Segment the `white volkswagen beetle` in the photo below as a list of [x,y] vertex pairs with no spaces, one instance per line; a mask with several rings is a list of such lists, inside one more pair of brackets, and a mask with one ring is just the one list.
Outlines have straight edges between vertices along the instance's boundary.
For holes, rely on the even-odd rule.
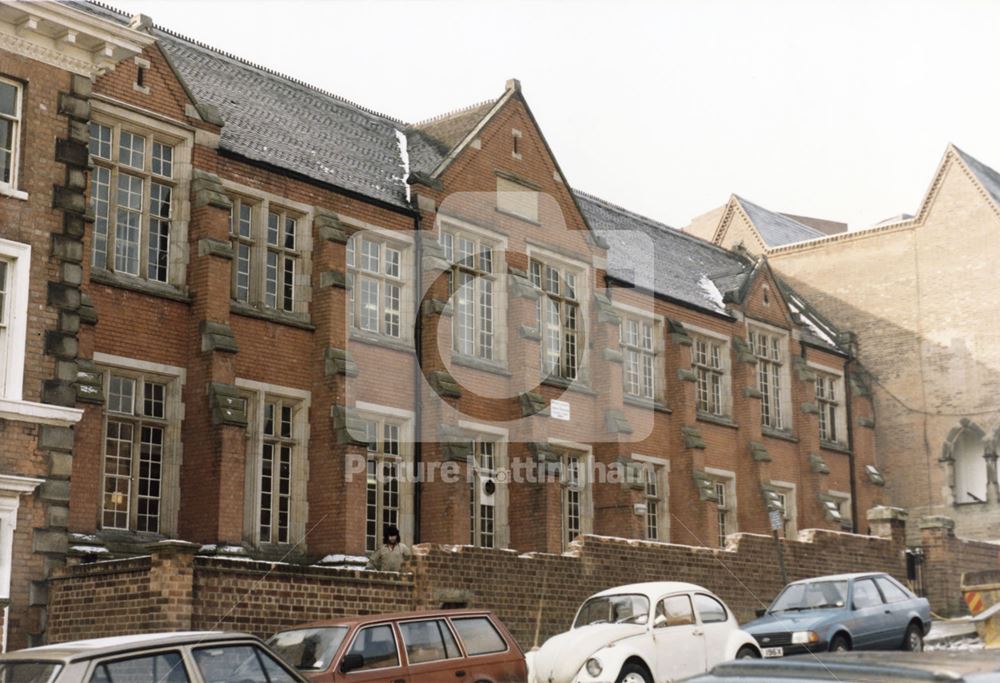
[[538,650],[528,655],[529,680],[535,683],[664,683],[707,671],[720,662],[737,658],[759,658],[760,654],[755,638],[740,629],[732,613],[719,598],[700,586],[677,582],[653,582],[621,586],[598,593],[587,599],[578,611],[571,630],[551,638]]

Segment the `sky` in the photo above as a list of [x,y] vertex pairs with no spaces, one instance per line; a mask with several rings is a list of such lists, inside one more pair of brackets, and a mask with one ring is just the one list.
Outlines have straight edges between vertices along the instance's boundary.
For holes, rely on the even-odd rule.
[[918,207],[949,141],[993,168],[1000,168],[1000,94],[995,75],[1000,59],[1000,2],[989,0],[680,0],[671,2],[534,0],[491,1],[315,0],[103,0],[124,12],[148,14],[157,24],[410,123],[501,95],[507,79],[516,77],[570,185],[677,227],[724,203],[733,192],[772,210],[847,222],[855,230]]

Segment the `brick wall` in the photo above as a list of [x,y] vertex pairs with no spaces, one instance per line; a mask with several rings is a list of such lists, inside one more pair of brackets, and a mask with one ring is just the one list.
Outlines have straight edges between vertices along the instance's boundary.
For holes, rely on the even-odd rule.
[[921,546],[923,550],[924,591],[934,610],[944,616],[956,616],[969,614],[960,589],[962,575],[972,572],[1000,569],[1000,546],[992,543],[973,541],[955,537],[955,523],[947,517],[931,517],[924,520],[920,525]]
[[[447,602],[494,609],[526,648],[566,628],[583,598],[606,587],[639,581],[674,580],[698,583],[719,594],[743,621],[751,617],[755,609],[768,603],[783,586],[772,538],[742,533],[725,550],[591,536],[581,537],[566,554],[529,554],[464,546],[418,545],[408,575],[195,556],[198,545],[166,541],[155,547],[151,557],[65,568],[50,584],[49,638],[50,642],[161,629],[226,629],[246,631],[263,636],[297,623],[336,616],[436,608]],[[789,579],[846,571],[881,570],[905,579],[903,524],[894,518],[871,522],[881,536],[862,536],[823,530],[808,530],[796,541],[782,541]]]

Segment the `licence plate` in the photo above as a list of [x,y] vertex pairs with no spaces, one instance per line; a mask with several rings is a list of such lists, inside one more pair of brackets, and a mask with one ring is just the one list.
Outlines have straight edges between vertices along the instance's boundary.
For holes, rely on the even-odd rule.
[[783,647],[771,647],[769,648],[762,648],[762,656],[765,658],[774,658],[783,656]]

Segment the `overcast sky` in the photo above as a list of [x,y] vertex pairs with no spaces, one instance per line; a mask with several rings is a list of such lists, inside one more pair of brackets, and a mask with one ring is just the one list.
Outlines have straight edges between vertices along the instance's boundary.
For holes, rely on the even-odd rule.
[[678,227],[736,193],[773,210],[845,221],[855,229],[916,208],[949,141],[991,166],[1000,169],[1000,91],[995,73],[1000,60],[1000,2],[985,0],[792,0],[697,0],[672,2],[450,1],[105,0],[122,11],[149,14],[157,24],[336,93],[369,108],[412,122],[501,95],[506,78],[516,77],[571,185]]

